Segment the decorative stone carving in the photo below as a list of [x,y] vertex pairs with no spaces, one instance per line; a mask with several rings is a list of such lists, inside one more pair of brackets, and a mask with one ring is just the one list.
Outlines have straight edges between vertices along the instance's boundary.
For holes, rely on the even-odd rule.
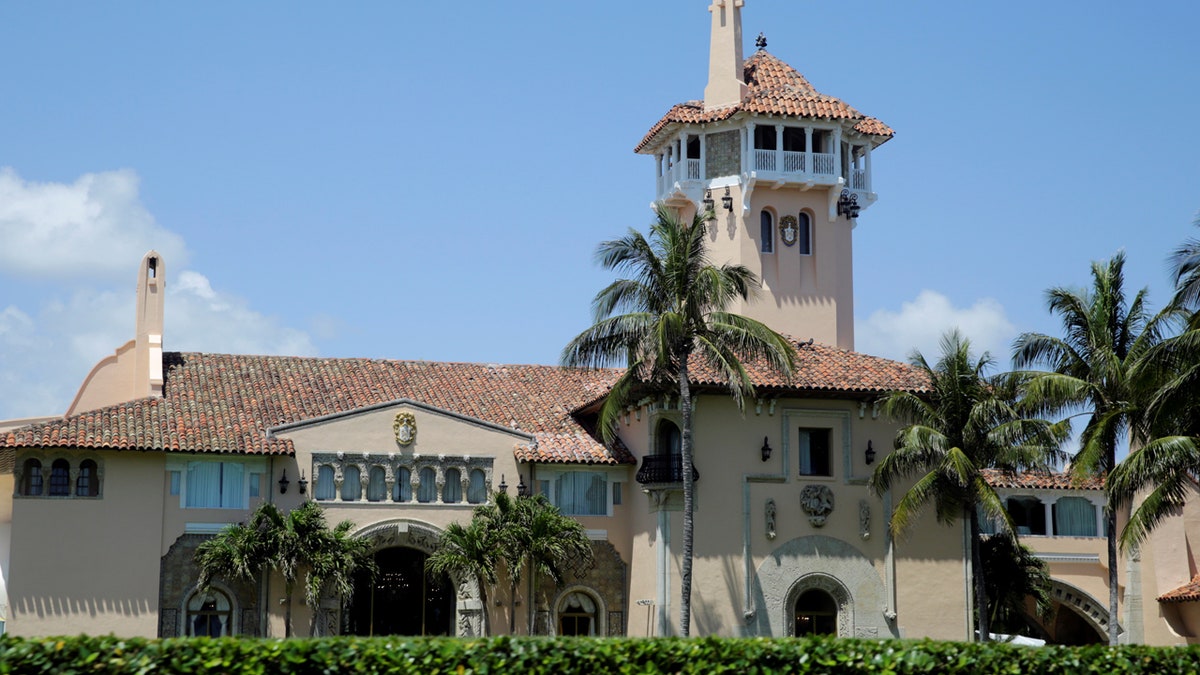
[[777,537],[776,526],[776,519],[777,509],[774,499],[767,499],[765,507],[766,531],[766,535],[769,540],[773,540]]
[[815,527],[823,527],[828,516],[834,508],[834,495],[828,486],[819,484],[811,484],[804,487],[800,496],[801,507],[808,514],[810,523]]
[[401,447],[406,447],[412,444],[416,437],[417,429],[415,415],[410,412],[398,412],[394,419],[393,428],[396,441]]
[[870,524],[871,514],[869,501],[864,500],[860,500],[859,505],[859,521],[860,535],[863,540],[868,540],[870,536]]

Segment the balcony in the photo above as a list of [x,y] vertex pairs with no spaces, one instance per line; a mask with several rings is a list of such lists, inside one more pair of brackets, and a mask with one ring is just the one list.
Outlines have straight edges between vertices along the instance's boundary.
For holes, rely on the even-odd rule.
[[[665,454],[663,455],[648,455],[643,457],[642,463],[636,475],[636,479],[640,484],[683,483],[682,459],[681,455]],[[693,466],[693,481],[699,480],[699,475]]]
[[[752,171],[771,175],[762,177],[776,177],[790,181],[805,182],[827,185],[834,185],[839,177],[836,167],[838,158],[832,153],[804,152],[755,148],[750,154]],[[853,185],[854,189],[865,190],[865,173],[861,171],[861,187]]]

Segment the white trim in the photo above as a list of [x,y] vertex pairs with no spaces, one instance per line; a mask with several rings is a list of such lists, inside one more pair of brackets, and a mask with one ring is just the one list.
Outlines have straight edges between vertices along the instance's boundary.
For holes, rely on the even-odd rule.
[[607,529],[586,529],[585,533],[588,539],[594,541],[608,541],[608,533]]
[[199,523],[190,522],[185,523],[184,534],[194,534],[213,535],[218,534],[234,523]]
[[1047,562],[1075,562],[1100,563],[1100,558],[1099,554],[1065,553],[1034,553],[1035,557]]

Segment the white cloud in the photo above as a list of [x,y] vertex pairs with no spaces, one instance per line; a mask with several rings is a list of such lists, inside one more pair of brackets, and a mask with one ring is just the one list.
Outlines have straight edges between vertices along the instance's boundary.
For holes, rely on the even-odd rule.
[[[134,288],[126,282],[134,277],[144,252],[153,246],[178,270],[170,250],[181,256],[185,246],[181,236],[160,228],[137,199],[137,176],[130,171],[86,175],[71,185],[53,184],[31,185],[21,182],[11,170],[0,169],[0,271],[25,275],[49,288],[48,300],[29,297],[5,297],[9,305],[0,310],[0,419],[63,413],[92,365],[135,336]],[[205,275],[187,269],[166,278],[164,348],[168,350],[261,354],[315,355],[318,351],[308,333],[288,326],[282,319],[257,312],[247,300],[216,289]],[[71,273],[80,289],[66,294],[47,277]],[[46,254],[28,256],[32,261],[3,252],[14,246],[30,246],[26,250]],[[133,217],[131,228],[114,228],[110,219]],[[7,209],[4,195],[17,195],[21,204]],[[121,241],[106,241],[110,234]]]
[[866,319],[856,321],[855,338],[857,351],[905,361],[914,349],[918,350],[931,361],[939,354],[939,339],[948,330],[956,327],[971,340],[973,352],[978,356],[987,350],[1001,369],[1006,369],[1010,355],[1010,345],[1017,332],[999,302],[989,298],[981,299],[969,308],[955,308],[947,297],[935,291],[923,290],[914,301],[903,303],[899,311],[877,310]]
[[132,170],[122,170],[85,174],[71,184],[26,182],[11,168],[0,168],[0,273],[26,278],[54,278],[83,279],[128,277],[145,251],[156,249],[179,267],[186,263],[186,249],[182,237],[161,227],[140,202],[138,175]]

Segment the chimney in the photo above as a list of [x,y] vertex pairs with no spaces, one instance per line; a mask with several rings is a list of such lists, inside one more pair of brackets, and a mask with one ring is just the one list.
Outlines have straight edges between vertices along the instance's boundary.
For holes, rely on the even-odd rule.
[[134,381],[134,398],[163,395],[163,376],[162,347],[165,283],[165,267],[161,255],[152,250],[145,255],[140,266],[136,299],[136,327]]
[[709,8],[712,18],[709,77],[704,96],[704,107],[706,111],[740,104],[747,92],[747,86],[743,80],[743,68],[744,64],[742,43],[741,10],[745,0],[714,0]]

